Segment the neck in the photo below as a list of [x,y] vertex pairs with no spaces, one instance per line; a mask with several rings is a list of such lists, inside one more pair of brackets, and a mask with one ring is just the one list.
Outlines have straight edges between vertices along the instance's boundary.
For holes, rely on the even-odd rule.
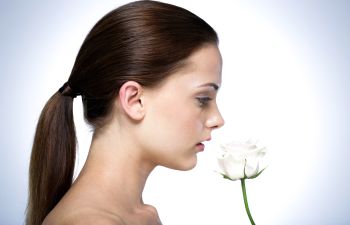
[[93,137],[87,160],[81,172],[75,182],[74,186],[80,183],[82,187],[86,187],[93,194],[94,198],[106,207],[112,207],[117,208],[121,205],[123,209],[132,210],[143,206],[142,194],[147,178],[155,166],[145,160],[142,156],[142,152],[135,144],[135,140],[129,140],[121,136],[117,137],[115,132],[106,132],[102,135],[98,135],[94,134]]

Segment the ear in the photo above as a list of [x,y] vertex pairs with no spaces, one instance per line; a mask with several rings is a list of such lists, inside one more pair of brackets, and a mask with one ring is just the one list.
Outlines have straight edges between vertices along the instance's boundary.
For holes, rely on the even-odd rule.
[[129,82],[124,83],[120,89],[119,92],[119,100],[121,108],[125,113],[127,115],[132,119],[135,120],[142,120],[145,114],[145,112],[141,97],[142,97],[143,89],[141,85],[136,82],[132,81],[127,81]]

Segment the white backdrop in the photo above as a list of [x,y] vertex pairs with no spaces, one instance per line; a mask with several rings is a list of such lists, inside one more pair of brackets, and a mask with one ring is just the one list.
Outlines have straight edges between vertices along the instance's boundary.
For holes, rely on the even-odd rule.
[[[144,195],[145,202],[156,206],[164,225],[218,224],[222,225],[237,224],[241,225],[250,224],[244,209],[239,182],[231,182],[223,179],[213,172],[216,168],[215,153],[218,144],[236,138],[256,137],[270,149],[270,166],[259,178],[247,181],[249,203],[254,218],[258,225],[332,224],[341,225],[350,224],[350,176],[348,171],[350,122],[349,88],[350,32],[350,2],[337,0],[233,1],[201,1],[170,0],[166,1],[186,8],[200,16],[213,26],[219,34],[221,51],[224,59],[223,84],[218,97],[221,110],[226,122],[224,128],[215,132],[213,140],[199,156],[198,166],[193,171],[181,172],[158,167],[150,177]],[[27,193],[27,173],[31,146],[36,123],[43,106],[50,96],[67,80],[76,55],[84,38],[92,26],[108,11],[128,1],[115,0],[37,1],[12,0],[6,2],[2,0],[0,4],[0,69],[1,132],[0,137],[1,154],[0,161],[0,225],[23,224]],[[73,103],[79,143],[79,169],[83,163],[91,136],[82,119],[81,102],[79,96]]]

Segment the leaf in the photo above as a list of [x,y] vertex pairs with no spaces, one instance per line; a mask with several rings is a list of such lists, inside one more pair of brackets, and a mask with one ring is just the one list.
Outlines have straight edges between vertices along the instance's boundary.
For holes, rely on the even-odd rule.
[[265,167],[265,168],[260,171],[260,172],[253,176],[246,179],[253,179],[259,176],[267,167]]
[[233,181],[235,181],[231,179],[231,178],[224,174],[220,174],[223,175],[223,178],[226,179]]

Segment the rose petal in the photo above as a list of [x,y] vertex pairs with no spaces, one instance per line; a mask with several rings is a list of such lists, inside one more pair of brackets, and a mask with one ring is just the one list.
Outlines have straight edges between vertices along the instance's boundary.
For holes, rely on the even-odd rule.
[[248,160],[247,163],[245,167],[245,173],[246,177],[250,178],[251,177],[255,175],[259,172],[259,165],[258,161],[256,164],[255,162],[253,163],[248,164]]
[[245,161],[243,160],[236,160],[232,155],[228,155],[227,157],[220,159],[218,159],[219,163],[225,175],[229,177],[233,180],[244,178],[244,169]]
[[221,146],[223,158],[219,159],[219,164],[221,168],[224,172],[226,176],[230,177],[233,181],[239,179],[246,177],[253,177],[259,173],[260,166],[266,153],[265,147],[257,146],[257,141],[251,139],[244,142],[232,142],[222,145]]

